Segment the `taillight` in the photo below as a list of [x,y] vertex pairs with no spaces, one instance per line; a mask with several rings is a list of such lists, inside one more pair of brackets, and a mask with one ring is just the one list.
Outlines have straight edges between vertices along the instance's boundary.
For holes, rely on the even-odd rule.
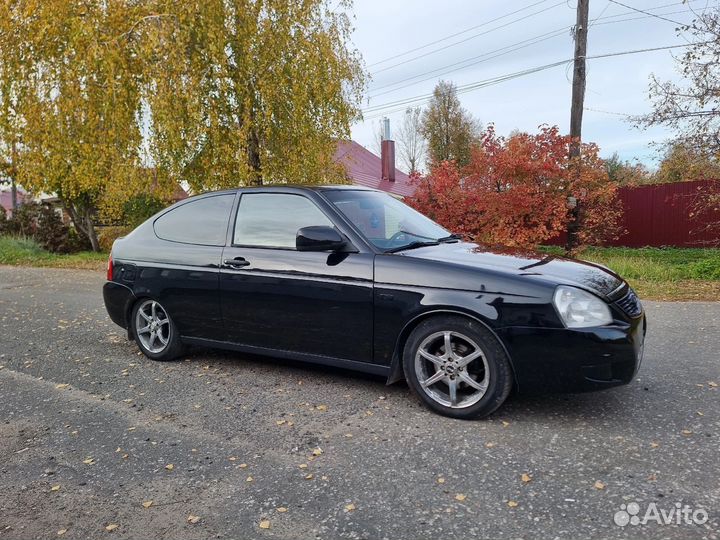
[[113,262],[112,255],[110,255],[108,260],[107,271],[107,280],[112,282],[113,278]]

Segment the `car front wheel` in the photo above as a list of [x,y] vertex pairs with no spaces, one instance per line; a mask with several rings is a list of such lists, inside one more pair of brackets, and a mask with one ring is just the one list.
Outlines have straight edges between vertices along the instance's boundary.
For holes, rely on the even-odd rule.
[[176,327],[164,307],[157,301],[150,299],[142,299],[134,306],[131,317],[132,330],[136,342],[141,351],[149,358],[160,361],[170,360],[182,353],[182,347]]
[[510,393],[513,378],[511,368],[505,351],[492,333],[477,321],[455,316],[443,316],[427,319],[416,327],[409,337],[403,352],[403,368],[409,385],[416,395],[432,410],[446,416],[463,419],[486,417],[500,407]]

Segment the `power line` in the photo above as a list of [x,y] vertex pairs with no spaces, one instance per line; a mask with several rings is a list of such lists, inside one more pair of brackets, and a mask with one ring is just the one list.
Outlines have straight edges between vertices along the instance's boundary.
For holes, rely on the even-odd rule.
[[564,0],[541,10],[511,21],[502,25],[490,29],[470,36],[461,40],[454,42],[444,46],[410,58],[403,61],[374,71],[372,74],[380,73],[419,59],[431,55],[476,38],[488,34],[539,14],[548,11],[565,3]]
[[650,13],[646,11],[627,5],[616,0],[608,0],[613,3],[634,11],[648,15],[677,25],[682,26],[682,23],[664,17],[656,14]]
[[369,65],[368,68],[406,55],[453,38],[479,28],[513,15],[532,8],[550,0],[540,0],[540,1],[512,12],[506,14],[466,29],[414,48],[394,55],[375,62]]
[[610,111],[588,107],[584,107],[584,110],[594,112],[610,115],[619,116],[629,118],[636,116],[630,114]]
[[[457,87],[457,93],[461,94],[481,88],[497,84],[556,67],[574,61],[571,58],[500,76],[471,83]],[[377,105],[365,108],[361,111],[370,115],[365,120],[368,120],[382,114],[388,114],[404,109],[409,105],[427,102],[432,98],[434,94],[425,94],[404,99]],[[693,43],[682,44],[615,52],[589,56],[585,56],[586,60],[598,59],[665,50],[704,44],[705,42],[697,42]]]
[[[565,35],[568,29],[572,28],[572,24],[503,47],[432,70],[374,88],[373,91],[381,90],[388,88],[429,75],[443,72],[438,75],[434,75],[390,90],[371,94],[370,98],[374,98],[394,92],[426,81],[435,79],[437,76],[449,74],[516,51],[551,39]],[[600,25],[611,24],[648,18],[646,15],[624,19],[601,22]],[[687,13],[687,9],[670,13]],[[600,16],[590,24],[593,26]],[[630,12],[627,12],[619,15],[625,15]],[[613,15],[606,18],[619,16]]]
[[[522,76],[552,68],[567,63],[568,59],[536,67],[475,82],[460,86],[456,90],[458,94],[464,93],[468,91],[487,86]],[[381,110],[396,106],[402,106],[400,110],[406,106],[418,102],[425,102],[432,98],[432,93],[412,97],[365,108],[362,112],[376,113]]]
[[[568,27],[563,28],[543,34],[503,47],[460,61],[426,72],[375,88],[375,90],[380,90],[401,84],[408,81],[421,77],[443,71],[442,75],[472,66],[527,47],[555,37],[558,37],[566,34]],[[374,93],[371,97],[376,97],[427,81],[437,77],[433,76],[428,78],[416,81],[409,85],[405,85],[385,92]],[[462,64],[466,64],[456,69],[449,69]]]
[[[542,34],[469,58],[387,84],[374,88],[373,92],[391,87],[429,75],[435,74],[443,75],[457,71],[498,57],[565,34],[572,26],[570,25]],[[630,14],[631,12],[624,13],[603,17],[599,16],[593,20],[591,26],[596,24],[603,25],[637,20],[647,18],[653,14],[596,23],[605,19],[610,19]],[[371,98],[395,92],[401,89],[436,78],[436,75],[389,90],[371,94]],[[677,2],[651,9],[659,9],[685,3]],[[687,13],[686,9],[663,14],[664,15],[683,13]]]

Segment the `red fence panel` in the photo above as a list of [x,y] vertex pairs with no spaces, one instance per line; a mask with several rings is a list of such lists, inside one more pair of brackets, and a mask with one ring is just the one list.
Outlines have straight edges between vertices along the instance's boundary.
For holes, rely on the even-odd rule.
[[624,187],[619,190],[619,198],[623,207],[622,228],[626,231],[616,240],[607,243],[613,246],[641,247],[646,246],[707,247],[720,245],[717,231],[713,232],[707,229],[708,224],[720,221],[720,212],[705,212],[701,215],[691,216],[693,206],[701,192],[718,188],[718,181],[711,180],[649,185],[634,187]]
[[[623,187],[618,190],[619,200],[623,211],[619,226],[620,230],[625,231],[615,240],[607,242],[604,245],[630,247],[720,247],[720,211],[706,211],[698,215],[692,215],[696,202],[701,193],[713,192],[720,195],[720,180],[701,180],[697,181],[647,185],[632,187]],[[566,233],[561,234],[545,243],[549,245],[565,245]],[[716,224],[711,230],[707,227],[711,224]]]

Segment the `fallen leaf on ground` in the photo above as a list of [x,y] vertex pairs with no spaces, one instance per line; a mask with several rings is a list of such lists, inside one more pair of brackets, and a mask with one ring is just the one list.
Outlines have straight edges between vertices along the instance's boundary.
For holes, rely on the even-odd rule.
[[61,529],[57,531],[57,535],[59,536],[64,535],[67,531],[67,529]]
[[601,490],[602,490],[605,488],[605,484],[598,480],[598,481],[595,482],[593,487],[596,489]]
[[230,462],[231,461],[236,461],[237,459],[237,457],[232,456],[228,458]]
[[284,513],[288,511],[289,510],[285,507],[279,507],[275,510],[280,513]]
[[148,508],[152,506],[153,505],[153,501],[151,500],[147,501],[144,501],[142,504],[142,505],[144,508]]
[[467,495],[458,493],[458,494],[455,495],[455,499],[459,501],[464,501],[466,498],[466,496]]
[[56,485],[51,487],[51,491],[59,491],[61,487],[60,485]]
[[484,447],[491,448],[495,446],[495,443],[493,442],[487,442]]
[[321,404],[316,407],[317,410],[322,411],[326,411],[327,409],[327,405]]
[[280,426],[286,423],[286,420],[277,420],[276,423],[276,425]]
[[174,469],[174,464],[167,464],[164,468],[168,470],[171,471]]
[[346,512],[351,512],[355,510],[356,508],[354,504],[352,503],[345,505],[344,509],[345,509]]
[[246,480],[246,482],[253,482],[253,478],[252,476],[248,476]]
[[658,442],[654,441],[650,443],[650,444],[652,448],[656,448],[659,447],[660,444]]
[[189,515],[187,519],[187,522],[194,524],[199,522],[201,518],[198,516],[193,515]]
[[271,526],[271,524],[269,520],[262,520],[261,522],[260,520],[259,527],[262,529],[269,529]]
[[507,503],[508,507],[513,508],[517,507],[519,503],[513,500],[509,500]]
[[89,457],[83,460],[84,465],[85,464],[94,464],[95,462],[94,458]]
[[437,479],[437,483],[441,484],[445,483],[445,478],[441,477],[440,477],[438,478]]
[[69,387],[70,385],[67,383],[61,383],[63,384],[58,384],[56,385],[56,389],[64,389]]
[[314,475],[313,474],[309,474],[305,476],[306,481],[307,480],[309,480],[313,479]]
[[323,452],[323,451],[319,446],[312,451],[312,455],[317,457],[324,453]]
[[718,387],[718,383],[714,381],[708,381],[708,385],[711,387]]
[[510,425],[510,422],[504,421],[502,421],[503,428],[504,427],[506,427]]
[[525,483],[531,482],[532,478],[529,474],[525,473],[524,472],[521,476],[521,481]]
[[692,435],[693,432],[691,430],[685,429],[680,433],[687,436]]
[[247,468],[248,465],[246,463],[242,463],[238,466],[241,468]]
[[305,469],[309,466],[305,463],[303,463],[298,465],[300,469]]
[[106,531],[112,531],[118,528],[120,526],[117,524],[108,524],[105,528]]

